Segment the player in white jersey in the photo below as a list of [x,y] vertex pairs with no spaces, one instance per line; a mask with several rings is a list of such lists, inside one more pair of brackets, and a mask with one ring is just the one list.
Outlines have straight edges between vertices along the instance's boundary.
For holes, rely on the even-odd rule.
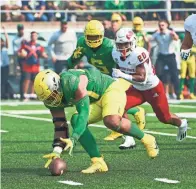
[[[186,136],[188,124],[186,119],[182,120],[173,113],[169,112],[169,108],[163,85],[161,81],[158,78],[155,73],[154,68],[151,62],[148,51],[141,47],[136,47],[136,38],[134,32],[129,28],[121,28],[116,34],[115,42],[116,44],[116,49],[113,50],[112,54],[113,58],[118,65],[119,69],[113,69],[112,76],[116,78],[123,78],[131,82],[132,86],[128,89],[127,94],[127,98],[126,111],[130,108],[145,103],[143,102],[148,102],[152,107],[158,119],[162,122],[166,124],[171,124],[178,127],[178,132],[176,140],[180,141],[187,137]],[[125,143],[130,139],[130,138],[125,140]]]
[[186,19],[184,23],[185,35],[185,37],[182,43],[181,50],[181,56],[183,60],[187,60],[190,54],[192,46],[194,45],[192,44],[196,45],[196,14],[193,14],[186,18]]

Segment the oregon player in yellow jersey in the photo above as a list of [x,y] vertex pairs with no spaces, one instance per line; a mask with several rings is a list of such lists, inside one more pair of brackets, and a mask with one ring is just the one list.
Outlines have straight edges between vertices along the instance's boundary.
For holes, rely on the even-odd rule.
[[[68,67],[73,69],[75,65],[77,65],[83,56],[86,56],[89,63],[94,66],[98,69],[103,73],[110,75],[112,74],[112,68],[116,68],[116,64],[114,61],[112,57],[112,51],[114,47],[114,41],[105,37],[104,36],[104,28],[101,22],[100,22],[96,20],[90,20],[92,21],[88,22],[85,28],[84,32],[84,36],[83,36],[79,39],[77,43],[77,47],[68,61]],[[135,118],[140,128],[144,128],[145,126],[145,113],[143,108],[136,107],[131,109],[126,113],[131,114],[135,117]],[[121,134],[116,132],[112,132],[109,136],[104,139],[107,140],[113,140],[123,135]]]
[[[73,149],[78,140],[91,158],[92,164],[90,167],[82,171],[82,173],[87,173],[104,172],[108,171],[108,168],[98,149],[94,138],[87,126],[88,124],[97,122],[102,120],[107,127],[120,133],[132,136],[140,140],[144,145],[147,151],[149,157],[154,158],[157,156],[159,151],[154,137],[144,133],[134,124],[127,119],[122,117],[126,103],[126,95],[125,91],[129,88],[130,83],[123,79],[115,80],[111,77],[102,73],[98,70],[94,68],[91,68],[87,70],[70,70],[66,72],[62,72],[59,77],[56,73],[50,70],[44,70],[37,75],[34,82],[34,86],[35,92],[40,100],[49,108],[55,125],[55,130],[53,146],[54,147],[53,152],[43,157],[49,159],[44,167],[48,167],[52,160],[60,156],[63,150],[69,149],[69,154],[72,155]],[[69,138],[67,124],[64,112],[64,108],[70,104],[75,105],[77,112],[71,117],[71,124],[74,130]]]
[[133,30],[136,36],[137,40],[137,46],[145,48],[148,50],[149,53],[151,49],[150,43],[147,37],[147,33],[143,30],[144,24],[144,20],[143,22],[142,18],[138,17],[134,17],[133,22]]
[[187,75],[187,71],[188,69],[189,82],[190,98],[192,99],[196,99],[196,96],[194,94],[194,84],[196,68],[196,46],[193,46],[191,50],[189,58],[186,60],[182,60],[181,63],[181,71],[180,88],[181,93],[180,95],[180,99],[184,99],[184,97],[182,93],[184,86],[184,82]]

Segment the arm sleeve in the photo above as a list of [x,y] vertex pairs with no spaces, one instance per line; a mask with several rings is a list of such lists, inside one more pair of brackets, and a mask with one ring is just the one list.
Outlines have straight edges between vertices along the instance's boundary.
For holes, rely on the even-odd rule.
[[90,102],[89,98],[90,97],[86,96],[85,97],[78,101],[75,105],[76,105],[76,109],[78,113],[78,117],[76,121],[75,126],[73,131],[72,138],[73,138],[77,141],[84,132],[87,126],[89,116]]
[[79,63],[81,59],[85,54],[84,55],[84,50],[82,42],[84,40],[80,39],[77,41],[77,45],[76,48],[71,56],[68,60],[68,68],[71,69],[73,68]]

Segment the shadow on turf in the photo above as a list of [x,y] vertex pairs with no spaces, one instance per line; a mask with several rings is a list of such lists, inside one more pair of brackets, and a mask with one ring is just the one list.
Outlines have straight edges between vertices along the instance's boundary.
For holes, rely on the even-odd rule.
[[39,176],[43,174],[44,175],[46,175],[46,169],[44,168],[2,168],[1,171],[2,174],[6,173],[17,174],[21,174],[19,173],[23,174],[25,173],[35,175],[39,175]]

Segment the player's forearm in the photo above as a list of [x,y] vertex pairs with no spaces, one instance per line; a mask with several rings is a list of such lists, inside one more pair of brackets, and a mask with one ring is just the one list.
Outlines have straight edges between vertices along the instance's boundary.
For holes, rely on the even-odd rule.
[[69,138],[69,133],[67,121],[64,113],[64,110],[50,110],[53,117],[54,131],[54,138],[52,146],[53,146],[53,150],[54,152],[58,152],[60,154],[63,150],[65,148],[65,144],[59,139],[62,138]]
[[72,138],[77,141],[84,132],[87,126],[89,115],[89,109],[90,103],[89,98],[90,97],[86,96],[80,100],[76,103],[76,109],[78,113],[78,117],[75,121],[74,126],[73,135],[72,133]]
[[131,75],[123,73],[122,75],[122,79],[123,78],[132,83],[143,83],[147,80],[146,79],[144,74],[135,74]]

